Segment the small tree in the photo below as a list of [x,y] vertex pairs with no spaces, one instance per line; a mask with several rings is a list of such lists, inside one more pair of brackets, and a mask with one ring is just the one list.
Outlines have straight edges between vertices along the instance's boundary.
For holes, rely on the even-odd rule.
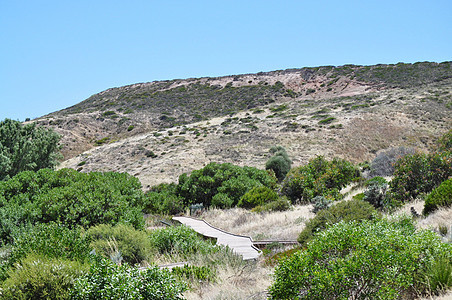
[[22,125],[22,122],[6,119],[0,122],[0,181],[12,177],[20,172],[29,170],[36,171],[43,168],[53,168],[58,162],[60,156],[59,151],[60,147],[59,145],[60,135],[55,132],[51,129],[46,129],[42,127],[36,127],[35,123]]
[[275,146],[270,149],[270,153],[274,155],[267,161],[265,166],[266,170],[273,170],[275,174],[279,181],[282,181],[291,168],[291,164],[292,162],[289,158],[285,150],[282,146]]

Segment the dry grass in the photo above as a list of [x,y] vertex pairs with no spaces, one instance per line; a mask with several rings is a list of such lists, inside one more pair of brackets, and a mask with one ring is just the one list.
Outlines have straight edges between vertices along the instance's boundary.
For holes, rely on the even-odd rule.
[[280,212],[276,212],[254,213],[244,209],[238,208],[234,208],[226,210],[214,209],[209,210],[203,213],[201,217],[210,224],[225,231],[242,235],[250,236],[255,240],[267,240],[271,239],[284,240],[296,240],[299,234],[304,227],[306,221],[316,216],[311,211],[313,205],[305,205],[301,206],[294,206],[292,210]]
[[213,284],[200,285],[189,291],[184,294],[187,299],[239,299],[267,299],[266,289],[271,285],[273,269],[269,268],[265,268],[254,262],[250,262],[239,268],[228,266],[220,267],[217,271],[217,282]]

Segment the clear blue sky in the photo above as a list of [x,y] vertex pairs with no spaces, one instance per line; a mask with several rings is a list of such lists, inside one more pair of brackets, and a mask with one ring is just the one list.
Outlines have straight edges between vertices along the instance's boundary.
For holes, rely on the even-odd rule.
[[169,79],[238,74],[310,66],[354,64],[368,65],[382,63],[429,61],[439,62],[452,60],[452,0],[412,1],[345,1],[283,1],[234,1],[134,1],[96,0],[20,1],[0,0],[0,120],[7,118],[22,120],[28,117],[33,118],[73,105],[96,93],[108,88],[140,82]]

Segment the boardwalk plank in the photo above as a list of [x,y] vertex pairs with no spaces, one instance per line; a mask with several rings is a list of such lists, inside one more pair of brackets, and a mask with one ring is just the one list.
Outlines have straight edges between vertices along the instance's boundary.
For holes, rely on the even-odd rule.
[[244,260],[257,259],[261,253],[261,251],[255,247],[254,248],[253,242],[250,237],[237,235],[223,231],[223,230],[216,228],[212,226],[203,220],[200,220],[188,217],[173,217],[173,219],[191,228],[202,235],[208,237],[217,239],[217,244],[228,246],[233,250],[233,252],[242,256]]

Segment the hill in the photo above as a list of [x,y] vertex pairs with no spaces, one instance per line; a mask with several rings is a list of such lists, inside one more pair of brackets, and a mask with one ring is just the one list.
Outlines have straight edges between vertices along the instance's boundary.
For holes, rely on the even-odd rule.
[[146,187],[162,182],[175,181],[180,174],[199,168],[212,161],[262,167],[269,156],[268,149],[275,144],[284,146],[296,165],[302,164],[315,155],[337,156],[357,162],[372,159],[379,150],[397,146],[410,146],[422,151],[432,148],[432,140],[451,128],[452,62],[435,63],[422,62],[413,64],[362,66],[350,65],[295,69],[211,78],[197,78],[141,83],[107,90],[92,96],[76,105],[34,120],[40,125],[52,127],[63,136],[63,153],[66,160],[61,165],[85,171],[123,171],[137,176]]

